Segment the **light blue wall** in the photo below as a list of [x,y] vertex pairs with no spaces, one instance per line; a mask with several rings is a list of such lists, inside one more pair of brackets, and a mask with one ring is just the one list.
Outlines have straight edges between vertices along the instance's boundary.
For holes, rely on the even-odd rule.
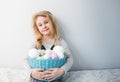
[[[72,3],[73,6],[70,6],[67,8],[72,9],[70,8],[74,7],[74,9],[69,11],[64,20],[66,20],[66,18],[69,18],[66,26],[67,28],[65,29],[64,27],[62,30],[64,34],[65,38],[69,44],[71,50],[74,58],[74,64],[72,69],[76,70],[81,69],[91,69],[116,68],[120,68],[120,0],[81,0],[77,2],[79,3]],[[74,6],[76,6],[76,10],[75,8]],[[71,11],[72,13],[72,14],[70,13]],[[65,24],[64,25],[65,27]]]
[[33,14],[41,10],[48,10],[52,12],[55,16],[56,17],[59,24],[62,35],[67,42],[72,53],[73,54],[74,62],[72,69],[72,70],[85,69],[91,69],[112,68],[120,68],[120,15],[120,0],[18,0],[2,0],[4,1],[0,1],[0,11],[1,9],[0,18],[0,28],[1,26],[0,35],[0,39],[1,37],[0,44],[0,67],[23,67],[22,63],[25,56],[26,57],[29,48],[34,38],[32,28],[32,18]]

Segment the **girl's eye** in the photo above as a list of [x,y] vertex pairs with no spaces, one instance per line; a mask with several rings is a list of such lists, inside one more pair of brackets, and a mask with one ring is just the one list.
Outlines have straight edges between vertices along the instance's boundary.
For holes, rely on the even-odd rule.
[[42,26],[42,24],[39,24],[39,26]]
[[44,23],[47,24],[49,22],[47,21]]

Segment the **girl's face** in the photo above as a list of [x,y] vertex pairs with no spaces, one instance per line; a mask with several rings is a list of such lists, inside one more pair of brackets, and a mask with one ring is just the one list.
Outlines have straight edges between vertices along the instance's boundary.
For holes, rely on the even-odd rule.
[[40,32],[43,36],[48,36],[52,34],[52,26],[51,22],[47,17],[39,16],[38,18],[37,16],[36,24]]

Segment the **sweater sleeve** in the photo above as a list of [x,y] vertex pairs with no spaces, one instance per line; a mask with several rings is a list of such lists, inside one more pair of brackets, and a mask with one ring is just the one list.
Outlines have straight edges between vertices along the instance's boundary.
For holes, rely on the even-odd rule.
[[[27,52],[26,56],[23,61],[23,63],[26,75],[27,75],[28,82],[29,82],[29,80],[31,76],[30,77],[32,69],[30,67],[28,63],[28,54],[27,56],[28,52]],[[29,49],[36,48],[35,45],[35,43],[33,42]]]
[[60,42],[61,46],[63,46],[63,47],[65,51],[66,56],[67,54],[67,60],[65,64],[61,67],[65,72],[65,74],[66,74],[68,70],[72,67],[73,62],[73,58],[71,53],[66,42],[62,39]]

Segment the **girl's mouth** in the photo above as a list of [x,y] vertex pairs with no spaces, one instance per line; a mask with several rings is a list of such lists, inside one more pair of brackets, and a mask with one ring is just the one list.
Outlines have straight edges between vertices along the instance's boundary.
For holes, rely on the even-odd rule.
[[48,31],[50,29],[48,28],[46,29],[44,29],[43,32]]

